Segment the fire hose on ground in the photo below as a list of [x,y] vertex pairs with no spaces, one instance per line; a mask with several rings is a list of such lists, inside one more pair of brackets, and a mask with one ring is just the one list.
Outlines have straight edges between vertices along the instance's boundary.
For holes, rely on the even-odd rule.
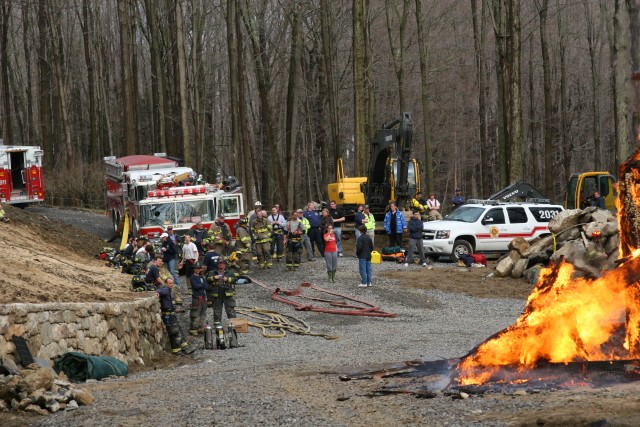
[[[250,319],[255,319],[248,321],[248,325],[258,328],[262,330],[262,335],[267,338],[283,338],[287,335],[287,331],[296,334],[322,337],[328,340],[334,340],[340,338],[336,336],[324,333],[311,332],[310,326],[301,319],[266,309],[254,307],[237,307],[236,311],[241,314]],[[270,330],[275,332],[269,332]]]
[[[290,291],[284,290],[280,288],[271,288],[251,277],[252,282],[268,290],[272,291],[272,299],[281,302],[294,306],[294,309],[298,311],[310,311],[323,313],[362,316],[381,317],[397,317],[398,314],[384,311],[378,306],[343,293],[327,290],[313,284],[304,282],[299,285],[297,289]],[[304,296],[302,294],[304,288],[306,288],[342,298],[342,300],[334,300]],[[327,308],[295,301],[286,297],[298,297],[314,301],[324,302],[334,308]]]

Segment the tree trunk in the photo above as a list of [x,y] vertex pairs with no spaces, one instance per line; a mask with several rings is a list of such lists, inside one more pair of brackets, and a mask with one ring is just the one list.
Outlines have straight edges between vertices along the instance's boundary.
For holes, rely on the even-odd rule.
[[2,137],[4,138],[5,144],[10,145],[14,144],[12,119],[11,98],[9,82],[9,68],[8,39],[12,2],[6,0],[0,7],[0,80],[2,99],[2,116],[4,119],[1,124],[0,129],[3,133]]
[[616,135],[615,164],[619,165],[630,155],[631,151],[629,136],[629,123],[627,114],[629,105],[630,77],[630,72],[631,66],[629,54],[629,18],[624,0],[615,0],[615,9],[613,30],[614,36],[614,65],[613,69],[615,82],[615,101],[617,115],[615,119]]
[[121,65],[122,90],[124,135],[125,141],[125,153],[129,155],[135,154],[136,150],[135,137],[136,133],[134,120],[133,81],[131,63],[131,38],[130,29],[128,0],[118,0],[118,18],[120,31]]
[[296,162],[298,157],[296,156],[297,128],[297,115],[298,85],[300,61],[300,43],[301,21],[300,17],[302,5],[299,1],[294,1],[292,5],[294,9],[291,24],[291,43],[288,82],[286,104],[286,116],[285,133],[287,174],[288,178],[286,191],[282,196],[286,202],[289,210],[294,210],[294,186],[296,174]]
[[[227,13],[226,18],[227,38],[227,42],[229,61],[229,91],[230,107],[231,139],[230,143],[234,153],[240,153],[242,148],[240,145],[238,115],[238,89],[237,60],[237,46],[235,22],[235,0],[227,0]],[[242,157],[236,155],[234,158],[234,173],[239,173],[242,169]]]
[[63,49],[61,42],[59,24],[59,20],[55,19],[51,7],[47,8],[49,24],[49,28],[52,46],[53,56],[53,68],[58,90],[59,103],[62,126],[64,134],[64,145],[66,157],[66,168],[73,168],[75,165],[74,150],[73,151],[68,108],[67,92],[68,94],[67,83],[62,70],[62,64],[61,53]]
[[[640,0],[626,0],[629,16],[630,28],[631,54],[632,70],[636,72],[640,70]],[[633,86],[632,117],[632,141],[640,136],[640,83],[635,83]]]
[[91,162],[99,162],[101,159],[101,150],[98,136],[97,121],[97,108],[96,83],[94,61],[92,52],[93,44],[92,35],[94,31],[93,19],[88,0],[83,0],[82,7],[82,18],[78,17],[81,26],[83,37],[84,58],[87,71],[87,79],[89,103],[89,124],[90,128],[89,137],[89,150]]
[[529,37],[529,58],[528,62],[529,72],[528,80],[529,94],[529,125],[531,145],[531,174],[534,187],[540,188],[539,159],[539,153],[537,139],[537,130],[536,109],[535,111],[536,101],[534,95],[535,88],[534,81],[534,67],[533,63],[534,53],[534,37]]
[[[398,93],[400,112],[405,112],[406,106],[404,87],[404,82],[405,72],[404,68],[405,62],[405,34],[409,11],[409,0],[403,0],[402,14],[398,9],[398,2],[391,0],[385,0],[385,10],[387,26],[387,31],[396,78],[398,82]],[[393,35],[397,28],[398,40],[396,46]],[[393,11],[393,19],[389,13]]]
[[[431,141],[430,106],[430,99],[428,73],[429,60],[425,30],[422,9],[422,0],[415,0],[419,55],[420,65],[421,93],[421,98],[423,114],[424,161],[423,162],[424,168],[425,190],[431,191],[434,189],[433,158],[433,151]],[[475,0],[471,0],[473,8]]]
[[[377,129],[376,100],[376,88],[374,72],[375,68],[371,32],[371,28],[372,20],[370,3],[365,1],[364,8],[364,55],[365,71],[366,75],[365,94],[365,108],[367,112],[365,118],[365,142],[368,150],[371,141],[374,139]],[[368,151],[365,157],[368,158]]]
[[246,84],[245,77],[246,69],[245,62],[243,33],[241,30],[241,12],[239,7],[235,8],[235,28],[238,30],[236,39],[237,45],[237,61],[238,91],[239,105],[238,103],[239,122],[245,124],[239,128],[242,148],[243,173],[244,179],[241,184],[245,187],[246,206],[253,206],[254,199],[252,190],[254,178],[252,166],[253,166],[249,137],[249,133],[247,107],[248,98],[246,95]]
[[508,183],[508,151],[507,142],[509,137],[507,126],[509,113],[509,87],[506,83],[509,75],[508,70],[506,54],[506,40],[507,38],[504,0],[492,0],[494,29],[494,33],[496,42],[496,64],[497,98],[497,131],[498,147],[499,187],[502,188],[506,187]]
[[[243,16],[243,20],[251,42],[254,59],[255,69],[261,108],[260,112],[263,129],[263,136],[266,140],[266,146],[264,150],[264,159],[265,171],[263,178],[262,195],[266,196],[269,191],[273,190],[268,176],[271,171],[276,179],[277,188],[275,189],[277,193],[284,191],[285,187],[285,180],[283,172],[283,168],[276,167],[277,146],[275,138],[275,133],[273,125],[273,112],[270,99],[270,73],[269,63],[266,50],[266,42],[264,34],[264,19],[255,19],[255,15],[251,13],[246,2]],[[260,12],[261,18],[264,18],[264,13]]]
[[544,191],[547,196],[551,198],[554,191],[554,184],[557,178],[554,172],[554,143],[553,138],[554,132],[553,103],[551,89],[551,68],[547,38],[547,24],[548,0],[536,0],[535,2],[539,17],[540,27],[540,36],[543,76],[544,116],[544,168],[543,168],[545,180]]
[[563,15],[563,11],[557,3],[558,10],[557,17],[559,38],[560,74],[560,86],[559,90],[560,94],[560,125],[562,139],[561,144],[563,148],[563,163],[565,175],[564,183],[568,181],[572,173],[571,163],[574,149],[573,144],[573,140],[568,133],[567,114],[568,107],[566,98],[567,86],[566,56],[565,45],[565,38],[567,31]]
[[365,91],[365,86],[364,84],[366,76],[365,68],[364,27],[364,0],[353,0],[353,72],[354,94],[354,133],[355,155],[356,160],[355,171],[355,176],[366,176],[367,172],[367,139],[365,127],[366,120]]
[[[326,170],[331,166],[335,169],[338,158],[342,157],[342,144],[340,132],[340,120],[338,105],[338,95],[334,61],[335,55],[335,51],[333,42],[334,36],[333,32],[334,24],[332,9],[333,2],[330,0],[320,0],[321,13],[320,17],[322,45],[322,49],[324,62],[324,72],[328,94],[329,119],[331,132],[331,139],[333,147],[333,160],[332,164],[323,165]],[[323,178],[327,179],[331,179],[331,175],[323,171]]]
[[510,31],[510,41],[509,45],[511,65],[511,71],[510,82],[511,86],[510,95],[511,106],[510,111],[510,122],[511,128],[509,133],[510,139],[510,155],[509,178],[510,182],[515,182],[523,179],[522,150],[522,133],[521,80],[521,68],[520,64],[521,54],[520,36],[521,34],[520,11],[520,0],[513,0],[510,5],[510,19],[509,23]]
[[164,79],[164,74],[162,66],[161,51],[161,36],[159,30],[155,0],[145,0],[148,30],[150,37],[150,52],[151,74],[152,100],[152,119],[154,123],[154,128],[157,129],[157,138],[155,138],[154,145],[161,152],[167,152],[167,137],[165,121],[166,113],[166,107]]
[[487,88],[486,79],[485,60],[486,38],[487,0],[482,1],[481,6],[481,16],[478,15],[477,4],[476,0],[470,0],[472,11],[472,19],[474,38],[474,47],[476,59],[476,77],[478,84],[478,110],[479,132],[479,140],[481,185],[480,194],[490,194],[490,174],[489,155],[490,151],[487,142],[487,113],[486,92]]
[[188,116],[189,114],[187,86],[187,77],[186,72],[187,62],[185,53],[184,22],[182,8],[182,0],[177,0],[175,4],[176,28],[176,32],[177,36],[176,40],[178,57],[178,62],[177,66],[178,70],[180,108],[180,118],[182,134],[182,157],[186,165],[193,166],[193,151],[191,147],[191,142]]
[[586,30],[590,64],[590,82],[592,92],[590,102],[593,117],[592,124],[592,136],[594,144],[593,166],[596,171],[602,170],[602,155],[600,133],[600,113],[598,99],[598,81],[599,79],[597,61],[597,55],[598,33],[594,25],[590,2],[587,0],[583,0],[583,4],[585,15]]
[[34,116],[34,110],[33,89],[34,83],[33,78],[32,59],[33,51],[32,47],[33,43],[31,31],[31,5],[26,4],[22,6],[23,34],[23,51],[25,63],[26,79],[26,93],[27,101],[26,105],[27,141],[27,145],[31,145],[36,144],[37,127],[37,123]]

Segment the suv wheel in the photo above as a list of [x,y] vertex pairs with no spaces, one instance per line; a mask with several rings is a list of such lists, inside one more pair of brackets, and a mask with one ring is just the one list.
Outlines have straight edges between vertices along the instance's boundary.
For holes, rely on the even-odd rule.
[[465,240],[456,240],[453,247],[452,254],[452,260],[457,261],[460,255],[467,254],[472,254],[473,252],[471,244]]

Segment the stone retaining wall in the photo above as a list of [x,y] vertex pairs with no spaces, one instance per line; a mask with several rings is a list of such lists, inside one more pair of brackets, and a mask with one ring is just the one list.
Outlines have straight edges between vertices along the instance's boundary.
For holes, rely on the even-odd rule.
[[42,304],[20,303],[0,305],[0,355],[15,355],[15,346],[10,338],[15,335],[24,337],[28,342],[31,353],[39,358],[52,359],[68,351],[78,351],[90,355],[113,356],[128,363],[139,358],[148,359],[160,354],[167,339],[161,318],[158,299],[156,295],[128,302],[90,303],[48,303]]

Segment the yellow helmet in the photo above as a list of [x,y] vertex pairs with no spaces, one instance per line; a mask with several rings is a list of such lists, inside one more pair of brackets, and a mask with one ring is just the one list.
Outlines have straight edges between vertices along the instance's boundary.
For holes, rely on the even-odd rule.
[[234,251],[230,256],[229,259],[229,261],[233,263],[234,262],[236,261],[238,256],[237,254],[238,253]]

